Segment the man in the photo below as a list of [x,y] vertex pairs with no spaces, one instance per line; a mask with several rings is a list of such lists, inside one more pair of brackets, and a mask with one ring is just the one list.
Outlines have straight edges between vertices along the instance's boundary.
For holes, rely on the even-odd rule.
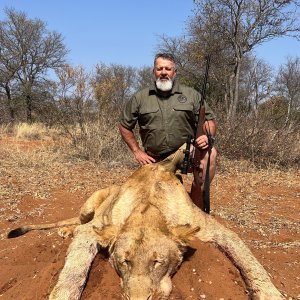
[[[182,145],[187,141],[188,135],[195,136],[198,120],[201,95],[192,88],[183,85],[176,81],[176,71],[174,59],[172,55],[167,53],[160,53],[155,56],[153,73],[155,81],[153,85],[136,93],[127,104],[121,115],[119,129],[122,137],[133,153],[137,161],[142,165],[153,163],[162,159],[173,153]],[[207,135],[202,135],[195,140],[194,144],[202,153],[200,168],[203,168],[203,175],[202,182],[205,175],[208,156],[208,139]],[[209,107],[205,102],[205,115],[204,132],[209,132],[213,137],[216,132],[216,127],[215,116]],[[215,173],[216,159],[216,150],[212,147],[210,162],[210,179],[211,181]],[[140,128],[140,134],[144,150],[140,148],[133,131],[137,121]]]

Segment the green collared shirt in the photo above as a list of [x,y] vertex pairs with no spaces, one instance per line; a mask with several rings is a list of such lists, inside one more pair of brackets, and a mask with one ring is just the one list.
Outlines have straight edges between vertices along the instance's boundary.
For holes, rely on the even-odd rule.
[[[153,154],[158,154],[177,150],[180,146],[186,142],[188,135],[194,137],[197,126],[201,97],[199,93],[193,88],[180,84],[175,80],[171,93],[167,97],[163,97],[156,88],[155,84],[136,93],[127,103],[121,115],[120,120],[121,125],[128,129],[132,130],[138,122],[139,125],[141,140],[145,150]],[[206,120],[210,120],[215,119],[215,115],[205,102],[205,116]]]

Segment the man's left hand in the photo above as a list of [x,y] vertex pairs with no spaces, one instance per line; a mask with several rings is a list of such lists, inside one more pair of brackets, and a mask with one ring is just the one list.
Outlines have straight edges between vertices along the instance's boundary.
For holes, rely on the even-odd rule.
[[202,135],[198,137],[195,141],[195,146],[200,150],[204,150],[208,148],[208,137],[206,135]]

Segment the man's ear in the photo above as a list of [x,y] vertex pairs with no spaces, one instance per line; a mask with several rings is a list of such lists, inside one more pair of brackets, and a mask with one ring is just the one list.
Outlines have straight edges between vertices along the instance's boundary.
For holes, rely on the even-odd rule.
[[104,248],[109,247],[110,249],[115,242],[117,238],[119,231],[119,227],[114,225],[107,225],[109,226],[105,226],[102,228],[101,229],[95,226],[93,226],[93,229],[97,235],[97,240],[100,245]]

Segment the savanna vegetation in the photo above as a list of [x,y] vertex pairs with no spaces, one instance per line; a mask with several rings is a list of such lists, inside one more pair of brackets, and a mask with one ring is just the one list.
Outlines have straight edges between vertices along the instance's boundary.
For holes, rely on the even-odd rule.
[[[95,62],[94,70],[88,71],[83,67],[68,64],[68,51],[60,33],[49,31],[42,20],[29,18],[25,13],[7,8],[5,18],[0,21],[0,223],[1,256],[0,295],[7,299],[47,299],[58,278],[59,271],[63,264],[70,239],[63,240],[51,231],[37,232],[22,239],[7,239],[7,232],[20,225],[55,221],[78,215],[82,203],[96,190],[124,183],[137,164],[121,139],[116,126],[121,108],[136,90],[148,84],[152,79],[152,66],[137,68],[111,63]],[[296,0],[194,0],[195,10],[184,35],[175,37],[162,36],[155,51],[171,51],[176,57],[179,80],[200,90],[204,71],[206,54],[211,53],[211,62],[207,100],[217,115],[218,122],[217,147],[219,152],[217,173],[212,184],[212,215],[227,227],[239,234],[270,275],[274,283],[286,299],[300,299],[299,289],[300,271],[299,255],[300,237],[299,215],[300,107],[300,57],[289,57],[277,70],[255,56],[253,51],[257,46],[274,38],[289,35],[299,39],[298,9],[300,2]],[[249,299],[239,273],[215,248],[196,245],[198,249],[173,278],[174,287],[171,299]],[[120,294],[118,277],[100,257],[93,264],[82,300],[102,296],[114,300]],[[192,182],[192,173],[183,178],[188,191]]]
[[[260,167],[270,165],[299,167],[300,158],[300,57],[289,57],[276,72],[265,62],[256,58],[253,51],[257,46],[274,38],[288,35],[299,39],[300,26],[297,18],[299,1],[227,0],[194,0],[195,9],[190,19],[184,36],[174,37],[162,36],[156,51],[169,51],[175,54],[180,81],[199,89],[204,71],[206,54],[211,54],[210,76],[207,100],[217,115],[218,123],[217,145],[219,153],[224,157],[231,159],[245,159]],[[116,127],[120,110],[136,90],[148,84],[152,79],[151,66],[137,68],[112,63],[108,65],[98,61],[93,71],[87,72],[83,66],[74,66],[67,63],[68,50],[60,33],[48,30],[46,24],[41,20],[28,18],[26,14],[12,9],[5,9],[6,18],[0,21],[0,121],[2,133],[15,134],[19,137],[37,139],[48,136],[54,139],[64,140],[64,149],[72,149],[73,155],[98,162],[123,163],[133,161],[127,147],[122,141]]]

